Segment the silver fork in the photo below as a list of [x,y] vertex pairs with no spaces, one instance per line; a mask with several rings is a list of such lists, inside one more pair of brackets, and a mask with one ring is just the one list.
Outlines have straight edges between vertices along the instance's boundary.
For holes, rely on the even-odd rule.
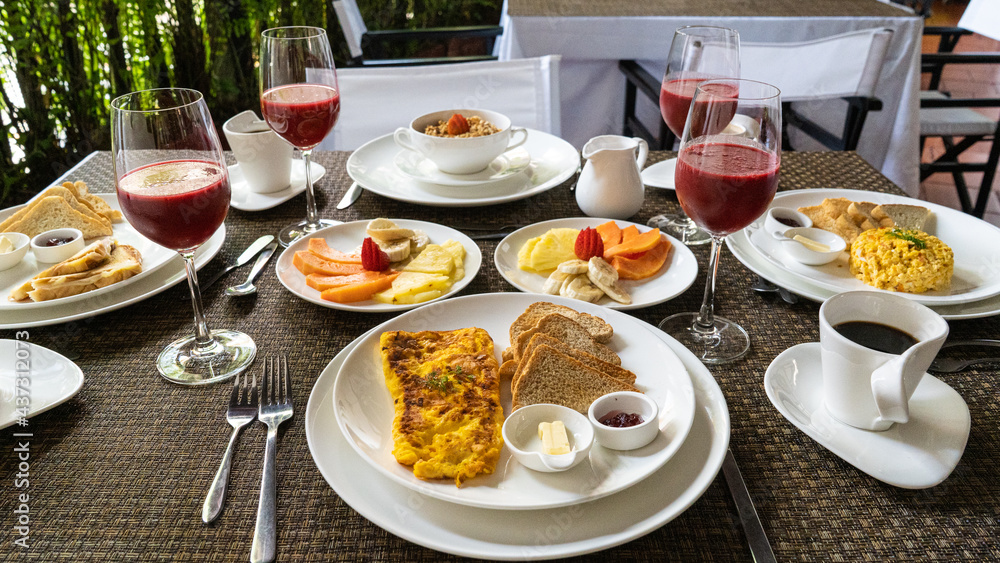
[[244,373],[242,384],[238,373],[235,378],[227,413],[227,420],[234,429],[220,466],[211,485],[203,506],[202,521],[207,524],[215,520],[221,512],[225,499],[233,452],[236,442],[241,430],[256,418],[258,406],[258,393],[255,375],[251,384],[247,386],[247,377]]
[[251,551],[251,563],[271,562],[275,559],[276,527],[276,460],[277,432],[279,425],[293,416],[293,409],[286,357],[282,355],[277,358],[269,357],[264,359],[258,419],[268,426],[263,471],[256,524]]

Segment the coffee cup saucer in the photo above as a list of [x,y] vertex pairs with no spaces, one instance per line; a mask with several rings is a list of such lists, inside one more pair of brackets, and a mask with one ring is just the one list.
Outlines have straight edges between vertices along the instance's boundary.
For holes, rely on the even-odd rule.
[[[238,163],[229,165],[231,192],[231,207],[244,211],[261,211],[275,207],[304,192],[306,188],[305,171],[304,161],[297,159],[291,163],[291,176],[289,186],[281,190],[267,193],[252,192]],[[326,170],[322,165],[316,162],[310,162],[313,185],[325,174]]]
[[765,372],[764,384],[769,399],[783,416],[815,441],[857,468],[881,481],[901,488],[920,489],[932,487],[945,480],[957,465],[965,449],[970,429],[970,416],[968,407],[960,395],[948,385],[928,373],[923,376],[909,403],[910,421],[905,424],[895,424],[887,430],[879,432],[862,430],[845,424],[833,418],[823,405],[823,380],[820,344],[814,342],[794,346],[778,355]]

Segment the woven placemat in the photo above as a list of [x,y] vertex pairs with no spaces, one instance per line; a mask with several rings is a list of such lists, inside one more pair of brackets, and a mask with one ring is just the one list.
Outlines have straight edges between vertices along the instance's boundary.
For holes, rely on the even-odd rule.
[[789,0],[740,1],[734,0],[649,0],[642,2],[624,2],[620,0],[508,0],[508,11],[511,16],[586,17],[637,17],[648,16],[721,17],[904,17],[911,15],[900,8],[870,0],[837,0],[815,1]]
[[[41,561],[246,561],[253,532],[265,430],[257,424],[244,433],[236,453],[227,504],[219,521],[207,527],[200,522],[200,507],[230,433],[224,414],[229,385],[189,388],[169,384],[156,374],[152,362],[163,345],[192,331],[187,288],[182,284],[140,303],[99,317],[26,331],[33,343],[76,352],[88,381],[71,401],[30,420],[30,488],[14,488],[19,469],[13,428],[0,432],[0,509],[7,532],[2,559]],[[784,419],[767,400],[762,384],[763,372],[778,353],[796,344],[818,340],[817,304],[803,300],[794,306],[750,291],[754,276],[724,249],[717,284],[716,311],[748,328],[754,345],[745,360],[710,369],[725,394],[731,416],[732,446],[779,561],[999,560],[996,514],[1000,514],[1000,487],[992,469],[1000,454],[1000,438],[995,373],[974,370],[945,379],[969,402],[974,426],[961,464],[947,481],[923,492],[898,489],[867,476],[810,439]],[[351,313],[322,308],[294,297],[281,286],[271,271],[262,277],[256,297],[233,299],[221,295],[225,280],[204,295],[210,326],[246,330],[266,351],[290,353],[296,416],[283,426],[278,453],[278,561],[431,561],[459,559],[406,542],[374,525],[345,504],[324,480],[312,460],[305,438],[305,410],[313,384],[326,364],[351,340],[392,315]],[[572,180],[543,194],[522,201],[482,208],[442,208],[411,205],[368,193],[345,212],[333,208],[351,182],[345,171],[346,153],[316,153],[327,172],[319,183],[321,215],[345,221],[385,217],[498,226],[581,215],[570,190]],[[642,561],[751,561],[731,498],[720,475],[698,501],[675,520],[635,541],[580,559]],[[902,193],[854,153],[786,153],[783,158],[780,189],[843,188]],[[304,196],[256,214],[233,210],[226,221],[228,237],[221,256],[232,259],[255,238],[304,216]],[[694,248],[701,270],[692,288],[673,301],[631,313],[653,325],[670,313],[695,310],[700,305],[708,248]],[[491,264],[496,241],[483,241],[483,270],[463,294],[513,290]],[[112,191],[110,157],[103,152],[74,174],[98,191]],[[672,191],[650,189],[636,221],[680,209]],[[30,549],[14,546],[14,512],[21,492],[30,494]],[[956,337],[996,336],[1000,325],[994,318],[950,323]],[[203,269],[207,276],[223,263],[218,258]],[[668,157],[671,153],[652,153],[650,163]],[[0,331],[0,338],[15,338],[15,331]],[[245,270],[230,275],[229,282],[245,276]]]

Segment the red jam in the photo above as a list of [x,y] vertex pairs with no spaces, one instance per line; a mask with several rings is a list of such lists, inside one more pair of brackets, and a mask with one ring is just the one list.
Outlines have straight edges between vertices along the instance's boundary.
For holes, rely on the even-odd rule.
[[794,219],[790,218],[779,217],[775,216],[775,220],[789,227],[794,228],[803,227],[800,223]]
[[621,411],[613,410],[598,420],[603,424],[610,427],[621,428],[636,426],[640,424],[644,421],[641,415],[634,413],[628,413]]
[[43,246],[48,247],[53,247],[63,245],[71,242],[75,239],[72,237],[51,237],[44,241]]

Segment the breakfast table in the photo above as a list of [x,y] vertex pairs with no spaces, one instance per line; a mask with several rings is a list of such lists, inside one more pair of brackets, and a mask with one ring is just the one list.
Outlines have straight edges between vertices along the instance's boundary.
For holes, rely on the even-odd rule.
[[[649,68],[663,69],[675,29],[690,25],[710,25],[737,29],[743,42],[778,43],[806,41],[862,29],[885,28],[893,32],[875,94],[883,103],[882,110],[869,114],[857,152],[913,197],[918,191],[919,58],[923,20],[903,7],[875,0],[854,0],[737,2],[730,0],[650,0],[642,2],[621,2],[613,0],[506,0],[502,24],[505,29],[495,49],[501,60],[560,54],[560,96],[562,104],[562,136],[579,148],[596,134],[621,134],[625,80],[617,65],[619,60],[637,60]],[[581,118],[574,108],[586,108],[588,118]],[[827,106],[842,116],[842,106]]]
[[[246,561],[253,534],[266,430],[257,422],[244,432],[236,450],[226,505],[220,518],[208,526],[201,522],[201,508],[230,433],[225,417],[231,384],[182,387],[160,378],[152,364],[161,347],[191,331],[191,303],[184,282],[123,308],[66,322],[0,330],[0,339],[22,339],[74,358],[86,378],[81,390],[65,403],[0,432],[0,512],[5,523],[4,561]],[[894,487],[859,470],[797,429],[771,405],[763,384],[764,372],[779,353],[795,345],[819,341],[818,303],[801,298],[794,304],[751,290],[756,276],[724,249],[715,297],[716,310],[748,329],[753,345],[741,361],[708,368],[728,405],[728,418],[704,411],[696,414],[705,428],[729,425],[728,439],[778,561],[1000,560],[1000,483],[993,468],[1000,457],[1000,404],[994,370],[980,367],[940,378],[962,396],[971,413],[971,431],[958,467],[938,486],[915,490]],[[317,407],[313,387],[330,360],[362,334],[395,315],[333,310],[299,299],[278,282],[272,262],[252,297],[228,297],[222,289],[245,278],[246,270],[237,270],[203,293],[209,326],[238,329],[252,335],[262,354],[287,354],[296,415],[280,429],[277,458],[277,561],[456,561],[458,552],[485,558],[547,558],[567,538],[592,528],[611,538],[595,554],[585,541],[563,553],[595,561],[752,561],[746,538],[723,475],[709,475],[706,490],[670,521],[643,530],[628,522],[605,521],[607,503],[587,503],[547,510],[534,517],[517,554],[467,551],[457,542],[448,554],[419,545],[438,544],[436,537],[399,538],[425,519],[447,519],[429,508],[443,504],[392,484],[379,486],[374,469],[347,462],[356,453],[348,448],[320,453],[355,469],[352,501],[399,490],[377,526],[347,503],[321,475],[307,440],[307,410]],[[345,211],[333,207],[352,183],[345,168],[349,152],[317,152],[313,158],[327,170],[316,186],[321,216],[346,222],[382,217],[422,220],[452,226],[499,227],[581,215],[572,191],[574,178],[533,197],[487,207],[433,207],[393,200],[368,192]],[[846,188],[898,194],[902,191],[854,152],[785,153],[778,189]],[[260,235],[272,233],[302,215],[302,196],[264,212],[230,210],[223,249],[202,270],[204,277],[222,268]],[[697,280],[680,296],[659,305],[625,312],[652,325],[671,313],[696,310],[701,302],[708,247],[692,248],[699,265]],[[100,151],[69,172],[66,179],[85,181],[96,193],[114,192],[110,153]],[[516,291],[492,265],[496,240],[482,240],[483,267],[461,295]],[[680,210],[673,192],[649,188],[634,222],[644,223],[653,215]],[[951,338],[1000,337],[998,317],[951,321]],[[656,503],[658,492],[653,487],[644,499],[615,495],[621,502]],[[674,156],[671,152],[652,152],[650,163]],[[671,459],[660,478],[670,483]],[[314,439],[333,429],[313,428]],[[470,521],[469,530],[494,524]],[[250,369],[259,376],[261,361]]]

